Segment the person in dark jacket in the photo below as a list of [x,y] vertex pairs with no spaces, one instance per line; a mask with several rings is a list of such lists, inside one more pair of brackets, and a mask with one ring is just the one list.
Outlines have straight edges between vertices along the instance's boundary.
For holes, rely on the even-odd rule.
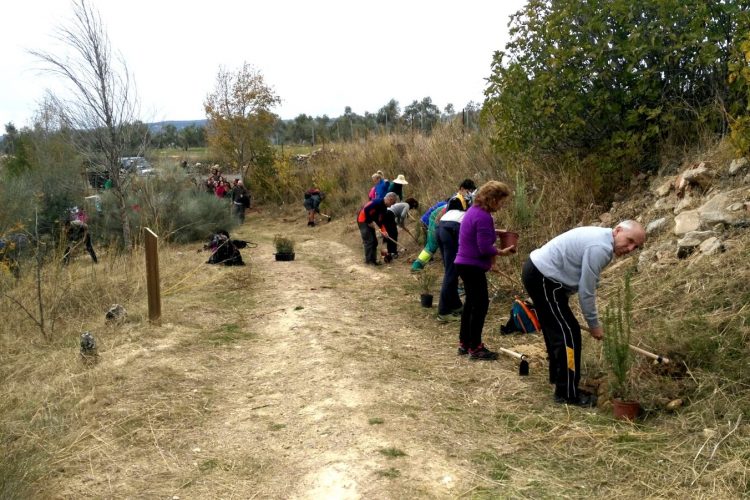
[[250,196],[249,192],[240,179],[236,178],[233,182],[233,186],[231,190],[232,212],[240,224],[244,224],[246,210],[250,207]]
[[445,212],[438,220],[436,231],[437,244],[440,249],[444,268],[444,274],[440,293],[437,319],[442,322],[460,320],[463,309],[458,290],[458,283],[459,277],[454,262],[459,246],[459,232],[462,219],[471,205],[476,186],[473,180],[465,179],[460,185],[456,194],[449,199]]
[[387,235],[387,231],[384,224],[387,209],[398,201],[398,196],[394,193],[387,193],[383,199],[375,199],[365,204],[360,210],[358,214],[357,221],[363,243],[364,249],[365,264],[374,265],[380,265],[377,259],[377,247],[378,243],[376,234]]

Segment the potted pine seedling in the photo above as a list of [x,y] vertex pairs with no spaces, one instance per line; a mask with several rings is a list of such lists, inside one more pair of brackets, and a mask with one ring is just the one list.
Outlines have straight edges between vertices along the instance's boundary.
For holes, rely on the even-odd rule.
[[624,297],[618,292],[616,302],[606,307],[603,318],[603,322],[605,333],[603,340],[603,348],[604,358],[609,368],[609,390],[612,398],[613,414],[616,419],[634,421],[640,411],[640,403],[635,398],[630,371],[633,360],[630,347],[632,296],[630,285],[630,277],[628,273],[625,278]]
[[276,250],[275,256],[275,260],[280,261],[293,261],[295,256],[294,250],[295,244],[293,240],[278,234],[274,236],[273,242]]
[[431,308],[433,303],[433,295],[431,292],[435,282],[435,275],[429,269],[428,267],[417,272],[417,280],[419,284],[420,292],[420,300],[422,307]]

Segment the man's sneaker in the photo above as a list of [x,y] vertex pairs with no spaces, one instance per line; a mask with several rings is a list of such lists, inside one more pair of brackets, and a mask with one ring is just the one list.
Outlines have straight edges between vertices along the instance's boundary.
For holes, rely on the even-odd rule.
[[469,358],[472,360],[495,360],[498,358],[498,354],[489,350],[481,343],[476,349],[469,349]]
[[457,350],[457,353],[459,356],[468,355],[469,353],[468,349],[463,346],[459,346]]
[[597,396],[586,391],[579,390],[577,396],[573,398],[569,398],[555,394],[554,399],[555,403],[572,405],[586,408],[595,407],[597,406]]
[[457,321],[461,321],[461,315],[457,315],[453,313],[449,313],[451,314],[443,314],[445,315],[438,314],[437,317],[438,321],[445,323]]

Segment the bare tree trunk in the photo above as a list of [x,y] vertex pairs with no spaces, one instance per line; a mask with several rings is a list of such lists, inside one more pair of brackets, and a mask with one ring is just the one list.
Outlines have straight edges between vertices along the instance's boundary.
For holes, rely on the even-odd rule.
[[[108,37],[98,13],[83,0],[76,0],[74,4],[73,20],[69,25],[58,28],[57,39],[74,53],[71,57],[43,52],[30,51],[48,66],[48,71],[63,77],[70,84],[74,98],[65,100],[52,96],[69,127],[76,132],[75,145],[84,156],[96,164],[105,165],[112,180],[122,226],[122,241],[126,250],[131,248],[132,233],[127,213],[128,182],[125,174],[121,173],[120,159],[125,148],[134,132],[131,126],[136,120],[138,105],[127,66],[122,59],[113,60]],[[139,148],[145,150],[145,136]],[[120,63],[116,69],[114,62]]]

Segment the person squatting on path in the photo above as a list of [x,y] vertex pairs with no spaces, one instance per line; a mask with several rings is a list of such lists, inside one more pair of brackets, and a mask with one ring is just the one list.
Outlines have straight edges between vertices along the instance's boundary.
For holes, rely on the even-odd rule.
[[569,296],[577,292],[582,313],[595,339],[602,340],[604,332],[599,322],[596,305],[596,289],[602,270],[612,261],[613,257],[629,254],[644,243],[646,237],[644,229],[638,222],[628,220],[620,223],[613,229],[597,227],[579,227],[568,231],[552,239],[540,248],[532,251],[523,268],[522,279],[525,289],[533,301],[541,325],[548,354],[550,383],[555,384],[554,400],[559,403],[566,403],[584,407],[596,405],[596,397],[578,388],[580,377],[581,333],[580,326],[569,305]]
[[413,261],[411,271],[417,271],[422,270],[431,259],[433,255],[438,249],[437,236],[437,221],[440,215],[444,213],[448,200],[441,200],[427,210],[422,216],[420,220],[427,232],[425,246],[416,259]]
[[320,212],[319,207],[321,202],[326,195],[316,187],[313,187],[305,191],[303,204],[307,212],[308,219],[306,224],[309,226],[315,226],[315,214]]
[[394,193],[387,193],[383,199],[375,199],[366,203],[360,210],[357,219],[358,224],[364,247],[365,264],[376,265],[381,265],[377,260],[377,247],[378,243],[376,235],[378,231],[383,235],[387,235],[384,224],[387,208],[398,202],[398,196]]
[[506,184],[496,181],[489,181],[480,187],[474,201],[461,222],[458,251],[455,262],[458,273],[464,283],[465,301],[460,327],[458,355],[467,355],[473,360],[497,360],[497,353],[488,350],[482,342],[482,332],[489,305],[489,299],[486,272],[494,267],[497,255],[507,256],[514,251],[514,245],[500,250],[494,245],[497,238],[492,213],[500,209],[511,194],[511,190]]
[[459,246],[459,232],[461,222],[471,204],[476,186],[473,180],[465,179],[461,184],[457,193],[449,200],[444,214],[437,220],[437,241],[441,252],[444,269],[444,274],[440,294],[438,308],[438,321],[444,321],[460,320],[463,308],[458,291],[458,274],[454,262]]
[[384,220],[384,225],[388,234],[393,241],[387,239],[386,244],[389,260],[398,257],[398,247],[399,227],[407,231],[405,227],[409,212],[409,210],[418,208],[418,201],[413,198],[409,198],[403,202],[396,203],[389,207]]

